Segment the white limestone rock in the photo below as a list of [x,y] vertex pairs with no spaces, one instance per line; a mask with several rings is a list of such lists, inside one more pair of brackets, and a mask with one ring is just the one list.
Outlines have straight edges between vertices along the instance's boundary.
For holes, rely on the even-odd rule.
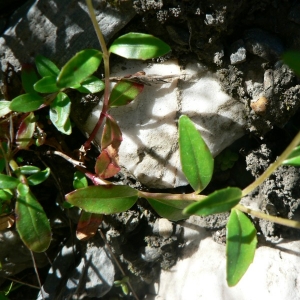
[[187,244],[182,257],[173,268],[167,271],[162,271],[159,283],[159,290],[155,300],[179,300],[183,299],[196,300],[200,299],[207,300],[231,300],[236,299],[251,300],[255,299],[274,300],[281,300],[300,299],[300,258],[299,253],[300,245],[300,241],[283,241],[277,244],[270,244],[267,246],[259,246],[256,251],[254,260],[245,274],[238,284],[234,287],[228,287],[226,281],[226,259],[225,246],[214,242],[205,228],[199,226],[198,218],[194,216],[183,223],[184,229],[184,237]]
[[[177,123],[180,115],[188,115],[202,134],[207,144],[214,156],[244,134],[244,105],[232,98],[221,90],[221,86],[215,75],[204,66],[197,62],[188,64],[185,69],[181,69],[176,61],[171,61],[161,64],[154,64],[148,65],[138,61],[124,61],[124,64],[112,67],[112,76],[122,76],[135,73],[142,70],[148,75],[179,75],[179,79],[175,79],[170,83],[166,83],[162,85],[145,86],[144,91],[129,105],[111,109],[110,113],[116,119],[123,133],[123,141],[120,147],[120,164],[133,174],[140,182],[150,187],[161,188],[167,188],[180,186],[188,184],[181,170],[178,146],[178,136]],[[87,122],[85,128],[86,132],[91,132],[99,116],[102,106],[101,102],[94,110]],[[95,141],[99,143],[101,137],[100,132]]]

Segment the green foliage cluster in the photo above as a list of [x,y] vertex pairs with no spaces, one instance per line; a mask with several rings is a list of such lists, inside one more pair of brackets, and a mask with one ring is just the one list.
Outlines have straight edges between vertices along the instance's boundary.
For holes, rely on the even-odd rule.
[[[162,41],[150,35],[138,33],[129,33],[116,39],[107,53],[102,43],[103,52],[93,49],[84,50],[78,53],[60,69],[48,59],[40,55],[35,59],[37,74],[32,66],[24,66],[22,70],[22,82],[25,93],[10,101],[0,101],[0,117],[9,121],[14,112],[22,113],[22,118],[15,136],[3,137],[0,146],[0,209],[2,214],[7,213],[7,209],[14,203],[16,228],[25,245],[32,251],[43,252],[49,247],[51,240],[51,228],[46,214],[30,188],[43,182],[50,174],[49,168],[42,170],[34,166],[19,166],[14,158],[19,149],[27,149],[32,145],[37,128],[35,112],[48,107],[50,121],[62,134],[71,134],[71,124],[70,120],[71,102],[67,90],[74,89],[82,93],[95,93],[104,89],[104,107],[94,132],[99,129],[105,118],[106,122],[102,133],[101,152],[96,162],[94,175],[81,167],[82,172],[76,172],[74,178],[74,190],[65,196],[67,207],[76,206],[83,209],[77,229],[77,237],[88,238],[96,232],[103,215],[123,212],[129,209],[141,198],[145,198],[158,214],[173,221],[182,220],[191,215],[205,216],[230,211],[230,215],[227,225],[226,250],[227,260],[227,281],[229,286],[235,286],[242,277],[253,260],[257,242],[255,227],[245,213],[289,226],[300,227],[298,222],[277,218],[253,211],[239,204],[240,200],[266,179],[280,164],[300,166],[300,134],[298,134],[287,149],[267,171],[251,185],[243,190],[233,187],[218,190],[206,196],[200,194],[210,182],[213,174],[214,160],[206,144],[194,125],[186,115],[179,118],[179,145],[182,170],[194,192],[190,194],[151,193],[137,190],[127,186],[114,185],[104,180],[120,171],[115,157],[122,139],[122,133],[116,122],[109,114],[109,108],[129,104],[143,91],[143,84],[124,78],[115,85],[110,94],[108,61],[110,52],[129,59],[147,59],[161,56],[170,51],[169,46]],[[226,153],[223,158],[225,169],[231,167],[236,158],[232,153]],[[103,60],[106,74],[104,81],[93,75]],[[126,289],[126,280],[115,283]],[[83,148],[86,152],[90,146],[88,142]],[[91,179],[94,185],[88,185],[87,178]],[[34,143],[39,146],[42,142],[37,139]],[[287,56],[287,62],[291,57]]]

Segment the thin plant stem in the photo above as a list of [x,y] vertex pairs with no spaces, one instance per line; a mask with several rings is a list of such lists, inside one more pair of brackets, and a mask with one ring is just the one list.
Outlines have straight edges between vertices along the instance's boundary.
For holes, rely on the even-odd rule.
[[92,23],[98,38],[103,54],[104,67],[105,77],[105,84],[104,97],[102,111],[100,115],[99,119],[89,138],[85,143],[84,145],[84,149],[86,150],[90,148],[91,143],[94,139],[104,120],[106,113],[108,109],[108,104],[110,92],[110,83],[109,79],[110,75],[109,60],[109,55],[104,38],[99,25],[96,19],[93,6],[92,4],[92,0],[86,0],[87,5]]
[[4,276],[2,277],[13,282],[21,284],[32,288],[40,290],[40,287],[24,282],[17,279],[12,278],[10,277],[6,277]]
[[299,132],[292,141],[289,145],[276,161],[268,167],[266,171],[251,184],[245,188],[242,192],[242,197],[246,196],[248,194],[254,190],[254,189],[260,185],[277,169],[290,154],[294,149],[300,142],[300,132]]
[[158,193],[152,193],[140,191],[138,191],[138,195],[139,197],[155,199],[163,200],[167,200],[186,201],[199,201],[204,199],[208,196],[202,195],[198,195],[194,193],[186,194],[178,194]]
[[275,223],[286,226],[295,228],[300,229],[300,222],[298,221],[291,220],[274,216],[263,213],[259,211],[255,211],[240,204],[239,204],[235,206],[235,208],[243,212],[251,215],[255,217],[269,221]]
[[[114,260],[117,265],[117,266],[125,278],[126,274],[121,265],[114,254],[106,240],[105,236],[100,228],[99,231],[101,237],[105,243],[110,254]],[[136,300],[140,300],[139,299],[134,290],[131,284],[129,278],[127,283],[133,295]]]
[[44,294],[42,288],[42,286],[38,272],[37,266],[35,260],[33,252],[30,250],[31,255],[34,268],[37,278],[40,289],[41,295],[43,299],[44,300],[45,300]]

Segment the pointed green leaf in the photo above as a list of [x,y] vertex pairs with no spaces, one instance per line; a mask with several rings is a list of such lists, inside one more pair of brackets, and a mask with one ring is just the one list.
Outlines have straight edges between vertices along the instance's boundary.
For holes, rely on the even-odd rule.
[[158,57],[166,54],[172,50],[169,45],[157,38],[152,35],[141,33],[128,33],[116,39],[112,44],[109,50],[109,52],[119,55],[128,59],[139,59],[144,60]]
[[250,265],[253,261],[257,243],[256,229],[252,223],[245,214],[236,209],[232,209],[227,226],[226,246],[227,264],[227,282],[230,287],[236,285],[245,273]]
[[29,112],[37,110],[44,102],[44,98],[39,95],[35,93],[31,93],[29,94],[23,94],[17,97],[12,100],[9,107],[12,111],[23,112]]
[[49,116],[51,121],[56,127],[60,127],[64,126],[68,119],[70,114],[71,108],[71,101],[68,96],[64,93],[60,91],[52,102],[50,106]]
[[300,52],[298,51],[287,51],[289,52],[285,52],[282,57],[284,63],[288,65],[299,77],[300,73]]
[[39,74],[40,74],[41,77],[52,76],[57,77],[60,71],[54,63],[47,58],[41,55],[37,55],[35,59],[36,66]]
[[10,105],[11,101],[2,100],[1,102],[0,100],[0,117],[2,117],[11,112]]
[[212,178],[214,162],[213,158],[206,144],[198,131],[190,119],[186,116],[181,116],[179,120],[179,140],[180,156],[182,167],[183,172],[187,179],[190,184],[195,191],[197,193],[201,192],[208,184]]
[[75,86],[83,81],[97,70],[101,62],[102,58],[102,54],[100,51],[93,49],[86,49],[78,53],[65,64],[58,76],[57,81],[57,86],[60,88],[65,88]]
[[13,196],[13,194],[11,190],[7,189],[0,189],[0,202],[6,201],[10,200]]
[[85,176],[82,172],[78,171],[77,171],[74,173],[73,186],[75,189],[83,188],[88,186],[88,182]]
[[56,77],[54,76],[46,76],[41,79],[34,84],[34,89],[36,92],[43,93],[52,93],[57,92],[61,89],[57,87],[56,82]]
[[51,231],[50,224],[46,215],[42,207],[37,200],[33,194],[29,191],[25,197],[19,196],[17,197],[15,213],[16,213],[16,228],[22,240],[27,247],[31,250],[35,252],[43,252],[47,250],[50,244],[51,240]]
[[12,189],[17,188],[17,187],[20,182],[17,178],[2,174],[0,174],[0,188],[3,189]]
[[109,103],[109,107],[116,107],[126,105],[130,103],[132,101],[143,91],[144,87],[144,85],[124,80],[121,80],[114,86],[110,96]]
[[160,216],[168,219],[173,221],[177,221],[188,218],[188,216],[182,214],[183,210],[183,209],[187,207],[191,202],[192,201],[176,200],[167,200],[155,199],[147,198],[148,201],[152,207]]
[[29,176],[27,179],[29,185],[37,185],[41,183],[47,179],[49,177],[50,173],[50,168],[46,168],[45,170],[41,171],[38,172],[34,174]]
[[30,190],[28,185],[23,183],[19,183],[17,187],[17,191],[19,196],[24,197],[28,194]]
[[122,138],[122,133],[118,125],[115,120],[111,117],[110,118],[106,118],[106,122],[104,127],[101,142],[101,149],[105,149],[106,148],[110,145],[114,143],[114,148],[118,148],[123,139]]
[[19,127],[16,136],[16,143],[19,149],[26,149],[29,145],[32,139],[32,137],[34,133],[36,124],[35,123],[35,117],[33,112],[32,112],[25,118],[24,118]]
[[242,196],[242,191],[238,188],[229,187],[224,189],[218,190],[214,192],[209,195],[204,199],[194,203],[190,205],[184,209],[183,213],[188,214],[192,214],[196,215],[205,216],[212,214],[220,213],[228,211],[232,208],[238,204]]
[[300,146],[297,146],[291,153],[286,160],[284,160],[282,164],[285,165],[297,166],[298,168],[300,165]]
[[81,83],[80,87],[78,87],[75,89],[82,93],[96,93],[101,91],[104,90],[105,86],[104,82],[95,76],[91,75],[93,76],[90,76],[83,81]]
[[31,94],[36,94],[36,93],[33,86],[38,80],[38,78],[35,70],[33,65],[28,64],[23,64],[22,67],[21,73],[22,85],[24,89],[25,92]]
[[109,185],[105,186],[91,186],[84,188],[76,190],[66,195],[66,201],[72,204],[81,208],[86,211],[91,213],[104,214],[113,214],[123,212],[127,210],[133,206],[137,200],[138,196],[138,191],[128,186],[122,186]]

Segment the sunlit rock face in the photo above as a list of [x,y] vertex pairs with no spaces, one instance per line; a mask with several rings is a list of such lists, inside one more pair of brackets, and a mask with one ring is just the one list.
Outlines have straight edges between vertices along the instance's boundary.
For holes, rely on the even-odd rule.
[[[216,76],[200,63],[190,63],[183,70],[176,61],[171,61],[160,64],[147,64],[135,61],[129,61],[112,68],[112,76],[123,76],[143,70],[148,75],[179,75],[170,82],[158,85],[146,86],[143,92],[129,105],[111,109],[110,112],[121,128],[123,135],[123,141],[120,148],[120,164],[133,174],[140,182],[150,187],[161,188],[177,187],[188,184],[181,170],[178,145],[178,120],[181,115],[189,116],[201,133],[214,156],[244,134],[244,105],[232,98],[221,90],[221,86]],[[90,133],[99,115],[102,105],[101,102],[93,111],[86,125],[86,131]],[[96,139],[99,144],[101,135],[100,132]]]

